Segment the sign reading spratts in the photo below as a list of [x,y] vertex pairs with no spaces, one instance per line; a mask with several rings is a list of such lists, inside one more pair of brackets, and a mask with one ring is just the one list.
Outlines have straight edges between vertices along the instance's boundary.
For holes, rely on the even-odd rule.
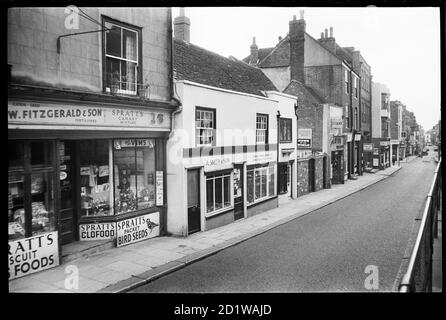
[[26,125],[60,125],[72,127],[91,127],[91,129],[101,130],[101,127],[114,128],[119,131],[123,127],[146,129],[170,129],[170,112],[161,110],[157,111],[136,109],[116,108],[98,106],[64,105],[49,103],[21,102],[14,101],[8,101],[8,124],[26,127]]
[[121,148],[134,147],[144,147],[153,148],[154,146],[154,140],[152,139],[122,139],[118,140],[114,140],[114,147],[116,150],[120,150]]
[[79,226],[79,237],[81,241],[97,240],[101,240],[110,239],[114,238],[116,234],[116,229],[115,222],[111,222],[109,223],[103,223],[81,224]]
[[149,214],[128,219],[116,222],[117,243],[117,247],[126,245],[137,242],[154,237],[158,236],[160,232],[159,227],[159,212],[155,212]]
[[59,264],[58,241],[58,231],[46,233],[31,237],[8,242],[9,252],[9,280],[17,278],[57,266]]

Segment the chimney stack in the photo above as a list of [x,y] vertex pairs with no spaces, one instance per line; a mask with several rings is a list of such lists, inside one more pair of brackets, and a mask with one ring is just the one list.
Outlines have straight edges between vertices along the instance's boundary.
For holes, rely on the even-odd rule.
[[328,38],[328,29],[325,29],[324,32],[324,38]]
[[321,32],[321,37],[319,40],[320,43],[329,50],[333,53],[336,54],[336,44],[335,39],[333,36],[333,27],[330,27],[330,35],[328,35],[328,29],[325,29],[324,32]]
[[300,19],[296,20],[295,14],[289,24],[290,53],[290,72],[291,80],[297,80],[304,83],[304,47],[306,28],[306,23],[303,17],[304,15],[302,10],[300,13]]
[[321,39],[325,38],[324,37],[324,32],[321,32],[320,40]]
[[190,20],[189,18],[185,16],[185,10],[184,8],[180,8],[180,15],[174,19],[174,37],[175,39],[182,40],[188,43],[190,42]]
[[330,27],[330,38],[334,37],[333,36],[333,27]]
[[250,59],[249,64],[252,65],[256,65],[258,61],[258,47],[256,44],[256,39],[257,38],[253,37],[253,42],[250,48]]

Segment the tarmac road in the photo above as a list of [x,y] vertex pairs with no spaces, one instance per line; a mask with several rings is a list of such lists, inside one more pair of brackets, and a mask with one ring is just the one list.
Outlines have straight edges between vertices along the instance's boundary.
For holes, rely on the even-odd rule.
[[391,291],[408,241],[414,218],[422,212],[436,166],[432,150],[429,155],[415,159],[409,163],[402,163],[403,168],[388,178],[330,205],[298,218],[241,243],[133,290],[132,292],[303,292],[369,291],[364,284],[369,273],[365,274],[366,266],[377,266],[379,289],[374,291]]

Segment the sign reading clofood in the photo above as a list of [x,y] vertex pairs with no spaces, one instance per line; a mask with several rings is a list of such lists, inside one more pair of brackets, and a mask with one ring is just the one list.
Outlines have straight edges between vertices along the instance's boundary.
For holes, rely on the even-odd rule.
[[159,212],[156,212],[141,216],[120,221],[116,222],[117,243],[117,247],[123,246],[129,244],[137,242],[154,237],[159,236],[160,231],[159,228]]
[[56,231],[22,239],[8,242],[9,254],[9,280],[17,278],[57,266],[59,264],[58,241],[58,232]]
[[79,225],[79,237],[81,241],[96,240],[101,240],[110,239],[115,237],[115,222],[111,223],[104,223],[82,224]]

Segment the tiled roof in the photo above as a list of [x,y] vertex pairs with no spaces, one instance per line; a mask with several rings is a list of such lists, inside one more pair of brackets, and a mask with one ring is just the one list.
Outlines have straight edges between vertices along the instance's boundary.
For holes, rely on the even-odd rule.
[[260,69],[253,67],[242,61],[227,58],[192,44],[180,40],[174,39],[174,76],[176,80],[186,80],[202,84],[229,90],[257,95],[264,96],[261,91],[277,91],[277,89],[269,79]]
[[321,97],[310,87],[301,83],[302,82],[293,79],[283,91],[283,93],[284,93],[296,96],[298,101],[301,101],[302,103],[309,104],[321,104],[325,103],[325,100]]
[[[270,48],[262,48],[258,49],[258,54],[259,62],[263,60],[267,55],[269,55],[274,48],[274,47]],[[250,55],[246,57],[241,61],[248,63],[249,63],[251,55]]]
[[289,35],[279,42],[279,44],[263,59],[259,59],[259,67],[263,68],[274,67],[282,67],[290,65],[290,48]]

